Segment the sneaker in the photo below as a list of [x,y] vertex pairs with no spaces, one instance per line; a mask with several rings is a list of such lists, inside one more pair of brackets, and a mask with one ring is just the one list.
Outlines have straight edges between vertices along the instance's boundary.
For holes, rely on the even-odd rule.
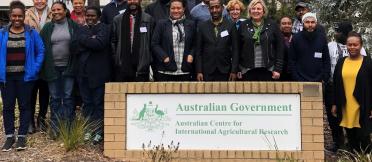
[[21,151],[26,149],[26,137],[18,137],[16,145],[16,149],[17,151]]
[[5,152],[11,151],[12,147],[15,142],[15,138],[13,137],[7,137],[5,142],[2,148],[2,151]]
[[103,139],[101,135],[98,134],[94,136],[96,137],[93,138],[93,144],[95,145],[99,144],[102,140]]
[[84,136],[84,141],[89,141],[90,140],[92,135],[90,134],[92,133],[86,133]]

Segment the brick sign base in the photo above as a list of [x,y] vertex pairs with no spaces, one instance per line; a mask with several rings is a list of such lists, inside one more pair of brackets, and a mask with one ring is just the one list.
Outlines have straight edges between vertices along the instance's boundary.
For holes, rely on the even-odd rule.
[[219,162],[234,162],[265,161],[291,160],[310,161],[324,161],[323,113],[322,84],[318,83],[286,82],[146,82],[144,83],[107,83],[105,88],[104,119],[104,155],[115,159],[129,161],[151,161],[144,156],[142,151],[136,151],[126,150],[126,94],[157,93],[181,94],[214,93],[232,94],[247,93],[263,94],[267,93],[272,94],[300,94],[301,98],[301,131],[302,151],[252,151],[246,150],[242,151],[228,150],[202,150],[181,150],[174,154],[175,161],[194,162],[208,161]]

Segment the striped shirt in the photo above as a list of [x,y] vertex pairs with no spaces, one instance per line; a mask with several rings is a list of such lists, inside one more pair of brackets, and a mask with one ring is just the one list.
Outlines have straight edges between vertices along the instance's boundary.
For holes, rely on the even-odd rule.
[[263,59],[261,45],[255,45],[254,56],[255,56],[254,63],[254,67],[257,68],[265,67],[265,65]]
[[24,71],[25,59],[25,36],[24,32],[15,34],[16,33],[9,32],[8,40],[7,45],[7,55],[6,59],[7,63],[6,69],[7,75],[23,75]]

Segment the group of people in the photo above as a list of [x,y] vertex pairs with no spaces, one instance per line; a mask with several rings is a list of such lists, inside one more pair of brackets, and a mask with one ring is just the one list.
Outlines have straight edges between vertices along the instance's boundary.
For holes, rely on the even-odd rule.
[[[285,16],[277,22],[268,18],[268,10],[263,0],[252,0],[247,7],[247,18],[241,18],[246,8],[240,0],[231,0],[225,5],[222,0],[204,0],[198,4],[182,0],[158,0],[142,9],[140,0],[114,0],[105,6],[102,11],[98,8],[90,6],[84,8],[85,0],[72,0],[74,10],[70,13],[63,2],[54,2],[49,10],[45,0],[34,0],[34,7],[27,9],[20,1],[13,1],[10,5],[10,23],[0,30],[0,71],[1,92],[3,101],[3,114],[6,139],[1,151],[10,151],[15,142],[17,150],[24,150],[26,146],[26,136],[30,127],[35,125],[34,114],[37,93],[39,95],[40,109],[36,124],[40,128],[46,125],[45,118],[50,100],[50,121],[49,126],[53,139],[59,135],[58,126],[61,121],[73,122],[75,115],[73,91],[76,82],[83,102],[82,113],[90,122],[103,120],[104,84],[109,81],[120,82],[173,81],[287,81],[322,82],[325,86],[325,103],[336,148],[343,144],[342,128],[346,130],[349,145],[353,149],[367,148],[370,143],[369,136],[371,125],[371,98],[372,65],[370,59],[362,48],[363,42],[360,34],[352,31],[351,22],[342,22],[337,25],[335,37],[336,42],[328,43],[324,28],[319,24],[315,13],[312,13],[307,3],[299,2],[295,7],[297,17],[293,21],[291,17]],[[86,137],[101,141],[103,134],[102,123],[99,128],[87,131]],[[20,110],[20,125],[15,137],[14,115],[16,99]]]

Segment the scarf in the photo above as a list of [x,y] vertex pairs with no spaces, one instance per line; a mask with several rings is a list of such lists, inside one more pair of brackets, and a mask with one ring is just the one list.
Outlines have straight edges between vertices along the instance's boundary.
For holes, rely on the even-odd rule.
[[140,36],[141,12],[141,8],[139,8],[137,14],[134,19],[134,23],[133,33],[134,31],[133,38],[133,44],[131,43],[130,22],[130,14],[129,10],[123,13],[123,17],[121,27],[121,35],[122,39],[121,50],[121,57],[120,57],[122,64],[121,68],[124,73],[122,74],[126,77],[132,77],[130,78],[136,77],[137,67],[139,61],[139,57],[140,41]]
[[45,7],[42,13],[41,19],[39,16],[38,12],[36,8],[34,8],[34,12],[38,22],[39,22],[40,29],[42,29],[46,22],[48,14],[48,10],[47,12],[48,8],[46,7]]
[[183,31],[182,33],[181,26],[184,22],[185,20],[185,16],[183,16],[179,19],[175,19],[177,20],[170,19],[172,23],[172,25],[177,27],[178,32],[177,37],[178,42],[183,42],[184,40],[185,35]]
[[253,21],[252,21],[254,29],[254,33],[252,37],[252,38],[255,42],[255,45],[260,45],[260,36],[263,26],[263,22],[259,25],[257,24]]

